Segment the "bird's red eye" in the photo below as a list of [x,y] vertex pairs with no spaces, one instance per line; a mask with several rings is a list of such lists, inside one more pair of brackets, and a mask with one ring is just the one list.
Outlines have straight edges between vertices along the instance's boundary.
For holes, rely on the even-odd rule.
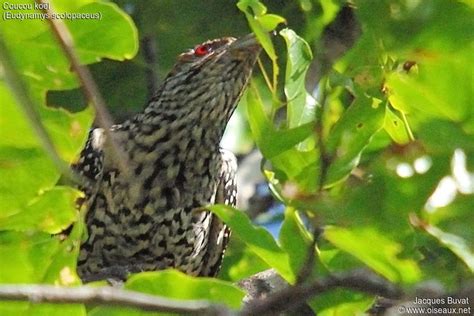
[[210,54],[211,49],[209,45],[198,45],[194,50],[194,54],[199,57],[207,55],[209,52]]

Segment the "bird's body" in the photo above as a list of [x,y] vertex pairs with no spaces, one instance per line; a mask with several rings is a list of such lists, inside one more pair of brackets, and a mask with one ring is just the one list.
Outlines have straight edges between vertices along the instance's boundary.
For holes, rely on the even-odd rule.
[[[89,180],[84,188],[88,210],[86,217],[88,236],[81,249],[78,265],[78,273],[84,281],[109,278],[124,279],[128,273],[169,268],[175,268],[192,275],[212,276],[218,271],[229,233],[227,228],[217,217],[206,211],[196,210],[210,204],[221,203],[235,205],[235,158],[230,153],[220,149],[219,144],[226,126],[248,81],[260,49],[252,36],[239,40],[225,38],[207,42],[180,56],[177,63],[145,110],[123,124],[114,126],[109,133],[115,142],[110,142],[102,129],[91,130],[88,141],[79,161],[73,168]],[[127,173],[120,169],[118,160],[111,148],[115,143],[125,155]]]

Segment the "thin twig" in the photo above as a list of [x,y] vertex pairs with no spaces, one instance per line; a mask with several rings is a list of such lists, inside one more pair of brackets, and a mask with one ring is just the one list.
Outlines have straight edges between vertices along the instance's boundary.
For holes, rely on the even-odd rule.
[[288,310],[300,305],[312,297],[319,294],[338,288],[344,288],[362,292],[367,294],[378,295],[388,298],[400,298],[403,291],[388,281],[367,270],[355,270],[347,272],[333,275],[308,283],[294,286],[290,286],[272,294],[270,294],[264,299],[254,299],[249,302],[240,313],[240,315],[266,315],[278,313]]
[[35,103],[31,97],[23,79],[17,71],[15,67],[14,62],[9,53],[2,36],[0,35],[0,59],[3,67],[4,77],[19,105],[22,109],[45,151],[63,176],[69,180],[80,183],[80,180],[71,171],[68,164],[61,159],[50,137],[42,123],[39,115],[36,110],[39,106],[35,104]]
[[402,117],[404,122],[405,127],[409,136],[410,141],[415,141],[415,138],[411,129],[408,122],[406,115],[403,111],[400,111]]
[[319,230],[315,228],[312,235],[313,239],[312,239],[307,251],[306,258],[306,259],[297,276],[296,284],[300,284],[305,282],[311,276],[316,258],[316,245],[318,238],[319,234]]
[[0,301],[27,301],[31,303],[47,303],[66,304],[79,303],[91,305],[100,305],[130,307],[148,311],[213,315],[230,315],[231,313],[227,308],[201,300],[176,300],[132,291],[109,287],[94,287],[84,286],[72,288],[47,285],[0,285]]
[[[79,58],[74,47],[73,39],[65,23],[60,19],[47,19],[50,24],[51,28],[64,52],[71,64],[72,68],[77,75],[83,89],[84,94],[94,107],[96,114],[96,119],[98,124],[104,131],[107,141],[109,142],[112,155],[117,162],[119,170],[124,174],[128,174],[128,159],[124,152],[119,146],[111,134],[110,129],[113,124],[111,117],[106,108],[105,103],[91,74],[87,67],[81,65]],[[42,11],[50,16],[54,14],[51,4],[48,0],[35,0],[38,4],[42,4]]]
[[273,59],[272,61],[273,75],[273,91],[275,92],[277,90],[278,84],[278,77],[279,71],[278,64],[275,57],[274,61]]
[[266,83],[266,84],[272,93],[273,94],[275,93],[274,88],[271,83],[267,73],[261,60],[260,58],[261,57],[257,58],[257,62],[263,76],[264,80]]
[[316,116],[315,127],[316,140],[318,145],[319,150],[320,166],[319,191],[323,191],[328,169],[330,164],[330,159],[326,150],[324,139],[324,116],[326,97],[326,77],[320,80],[319,86],[321,98],[318,101],[320,105],[315,112]]

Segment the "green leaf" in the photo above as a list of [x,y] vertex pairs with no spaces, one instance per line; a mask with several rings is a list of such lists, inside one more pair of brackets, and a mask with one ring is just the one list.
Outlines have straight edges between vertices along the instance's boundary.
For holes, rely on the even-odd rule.
[[414,72],[407,73],[401,72],[395,72],[390,75],[386,83],[390,93],[390,102],[397,109],[414,117],[418,120],[424,121],[434,118],[468,123],[468,119],[472,117],[474,111],[471,103],[472,95],[472,69],[474,69],[474,63],[471,57],[471,50],[467,51],[457,51],[456,56],[450,55],[445,56],[441,55],[431,59],[421,57],[419,61],[418,73]]
[[232,207],[225,205],[212,205],[207,207],[206,207],[215,214],[230,227],[234,235],[236,236],[248,246],[250,250],[260,257],[264,261],[273,268],[278,271],[279,274],[289,282],[292,283],[296,280],[295,275],[291,269],[289,262],[289,255],[279,247],[270,233],[263,228],[252,225],[249,218],[242,212]]
[[474,151],[473,134],[469,134],[461,125],[454,122],[443,120],[430,120],[420,126],[418,131],[419,139],[433,152],[451,155],[455,149],[460,148],[472,152]]
[[278,25],[282,23],[286,23],[286,21],[283,17],[273,14],[265,14],[265,15],[258,17],[257,18],[258,21],[263,28],[264,29],[268,31],[268,32],[274,30]]
[[364,149],[369,143],[373,135],[382,128],[385,112],[385,108],[378,100],[359,94],[354,102],[334,126],[329,135],[327,142],[327,151],[332,157],[325,181],[325,186],[330,187],[348,176],[353,169],[358,165],[361,155]]
[[285,218],[280,229],[279,240],[282,249],[288,253],[290,265],[294,274],[297,276],[307,259],[310,246],[312,242],[312,236],[305,227],[301,219],[296,210],[291,207],[287,207],[285,210]]
[[[70,66],[45,20],[33,19],[28,21],[12,20],[0,22],[2,24],[8,24],[8,27],[2,27],[2,34],[9,45],[10,55],[14,56],[16,65],[27,81],[33,85],[34,89],[44,91],[50,89],[68,89],[76,87],[78,84],[74,75],[70,70]],[[65,20],[73,38],[75,47],[83,63],[91,63],[96,62],[105,57],[120,60],[133,57],[138,50],[138,38],[137,31],[131,19],[113,3],[95,2],[71,11],[74,12],[101,13],[101,19],[77,20]],[[26,23],[29,30],[22,31]]]
[[[57,151],[63,159],[71,163],[79,153],[84,143],[93,120],[93,110],[89,108],[77,113],[70,113],[62,109],[49,108],[40,106],[37,110],[42,122],[53,142]],[[0,146],[10,146],[20,148],[25,148],[41,147],[38,139],[20,107],[13,98],[10,92],[4,84],[4,82],[0,81],[0,96],[4,101],[0,110],[0,119],[1,133]],[[38,104],[44,101],[36,100]]]
[[126,289],[177,299],[193,299],[197,300],[201,299],[213,302],[224,304],[231,308],[236,309],[240,307],[245,293],[232,283],[212,278],[192,277],[176,270],[162,270],[164,271],[148,272],[132,275],[127,281],[125,285]]
[[73,316],[83,316],[87,315],[85,306],[80,304],[32,304],[28,302],[6,302],[1,301],[0,304],[0,315],[15,316],[19,315],[48,316],[60,316],[64,315]]
[[421,273],[417,265],[413,260],[407,259],[400,259],[396,256],[401,252],[402,248],[399,244],[392,241],[372,228],[355,228],[350,230],[333,226],[325,227],[324,237],[338,248],[354,256],[375,271],[385,277],[392,282],[413,283],[420,279]]
[[52,188],[58,179],[59,175],[50,159],[41,149],[35,148],[20,148],[0,146],[0,176],[2,180],[0,183],[0,219],[16,213],[22,208],[42,190],[46,190]]
[[0,230],[10,230],[25,231],[35,229],[53,234],[60,232],[69,226],[77,217],[77,212],[75,209],[76,201],[83,193],[68,187],[55,187],[50,190],[43,192],[24,207],[17,213],[4,217],[0,213]]
[[[277,57],[273,44],[270,37],[269,32],[279,24],[285,21],[285,19],[276,15],[266,15],[266,7],[257,0],[242,0],[237,3],[237,7],[245,14],[247,20],[252,31],[256,36],[265,51],[272,61],[276,61]],[[253,14],[249,11],[249,8],[252,8]]]
[[244,12],[248,9],[246,8],[251,8],[253,12],[253,14],[257,16],[258,17],[262,16],[266,14],[267,10],[266,6],[261,3],[260,1],[256,0],[241,0],[237,3],[237,7],[243,12]]
[[59,244],[58,240],[50,236],[52,235],[45,233],[32,233],[28,234],[6,231],[0,232],[0,258],[8,258],[8,260],[0,260],[0,283],[41,283],[44,275],[50,264],[58,248]]
[[469,246],[464,239],[458,236],[453,234],[447,233],[436,227],[431,225],[424,225],[422,228],[429,234],[435,238],[444,246],[451,250],[457,257],[463,261],[472,273],[474,273],[474,253],[471,251]]
[[315,120],[315,114],[316,100],[306,91],[305,84],[306,74],[312,59],[312,52],[307,42],[296,34],[292,29],[284,29],[279,33],[285,40],[287,47],[288,53],[285,76],[285,93],[287,100],[287,106],[288,126],[292,128]]
[[301,7],[305,14],[305,18],[306,22],[305,25],[304,36],[307,41],[316,43],[320,39],[321,35],[326,28],[326,26],[333,22],[344,3],[340,1],[336,0],[328,0],[316,2],[309,0],[299,0]]
[[82,13],[101,13],[101,18],[95,23],[86,23],[80,20],[67,20],[67,24],[75,42],[77,51],[82,62],[87,64],[98,61],[102,58],[108,58],[116,60],[132,59],[138,51],[138,32],[131,18],[114,3],[104,2],[94,2],[81,7],[73,12]]
[[395,1],[389,0],[369,0],[358,2],[357,16],[368,36],[383,40],[385,49],[391,51],[404,52],[408,50],[429,52],[434,51],[451,53],[470,46],[474,38],[474,23],[472,16],[474,11],[472,5],[460,1],[440,0],[436,1],[408,2],[399,0]]
[[257,92],[251,89],[247,92],[247,116],[252,133],[256,143],[264,156],[271,161],[274,168],[285,173],[288,179],[298,182],[303,190],[310,192],[314,190],[319,180],[319,155],[315,149],[308,151],[299,151],[294,147],[309,137],[313,132],[313,124],[312,122],[290,129],[286,129],[276,130],[265,114],[262,102]]
[[327,316],[348,315],[365,315],[366,311],[374,304],[375,298],[363,293],[359,293],[343,289],[337,289],[335,290],[318,295],[310,301],[310,306],[319,313],[317,315]]
[[[15,283],[50,283],[66,285],[78,284],[79,280],[75,272],[77,257],[83,225],[75,225],[69,237],[61,242],[50,234],[59,232],[78,219],[75,201],[80,194],[76,189],[55,186],[59,177],[59,173],[49,159],[24,115],[22,109],[1,77],[0,80],[0,96],[2,103],[0,110],[0,178],[0,229],[16,231],[0,231],[0,256],[10,260],[0,260],[0,282]],[[82,148],[93,119],[93,112],[91,108],[73,114],[61,109],[46,107],[46,92],[55,89],[70,89],[78,86],[75,75],[70,69],[70,65],[46,21],[38,19],[22,20],[0,20],[1,37],[8,43],[8,53],[12,56],[14,68],[24,81],[27,91],[14,91],[26,94],[33,102],[42,124],[48,133],[61,157],[68,162],[73,162]],[[94,63],[105,57],[120,60],[133,57],[138,49],[138,36],[132,20],[114,4],[85,0],[55,1],[52,5],[60,12],[81,12],[100,13],[101,20],[64,20],[70,30],[79,56],[84,63]],[[84,307],[66,306],[64,310],[56,308],[58,314],[84,314]],[[52,314],[53,305],[33,306],[29,312],[36,314]],[[35,11],[26,9],[23,13]],[[38,230],[48,232],[43,235]]]
[[221,269],[218,275],[220,279],[228,280],[233,282],[237,282],[252,275],[270,268],[270,266],[264,262],[261,258],[251,251],[247,245],[238,238],[231,238],[226,250]]
[[385,131],[389,134],[393,141],[399,144],[406,144],[411,140],[407,131],[407,127],[402,119],[400,119],[387,105],[385,112],[384,127]]
[[29,308],[25,313],[25,315],[44,316],[61,316],[65,315],[72,316],[83,316],[87,315],[86,308],[83,304],[39,304],[41,305],[30,304]]
[[[2,105],[0,108],[0,145],[9,147],[28,148],[37,147],[39,144],[38,140],[31,127],[26,120],[25,116],[16,102],[11,91],[9,89],[3,79],[0,82],[0,100],[2,100]],[[3,176],[2,179],[6,179]]]
[[247,116],[252,133],[257,144],[264,155],[267,159],[271,159],[291,149],[311,135],[313,131],[313,124],[309,123],[290,129],[286,129],[276,130],[265,114],[262,104],[263,104],[256,92],[250,89],[247,94]]

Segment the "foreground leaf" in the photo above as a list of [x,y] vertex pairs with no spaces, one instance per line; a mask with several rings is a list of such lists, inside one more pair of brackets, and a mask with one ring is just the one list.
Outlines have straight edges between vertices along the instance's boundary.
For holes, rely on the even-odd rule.
[[359,293],[343,289],[338,289],[317,296],[310,301],[310,306],[319,313],[317,315],[327,316],[348,315],[362,315],[373,305],[375,298],[363,293]]
[[312,59],[312,52],[307,42],[296,34],[293,30],[289,29],[280,30],[280,35],[284,38],[287,46],[288,54],[285,76],[285,93],[287,100],[287,105],[288,127],[292,128],[300,125],[306,123],[313,121],[315,117],[315,112],[316,102],[312,96],[306,91],[305,84],[306,74]]
[[291,207],[287,207],[285,210],[285,217],[280,230],[279,240],[282,248],[288,253],[289,257],[290,265],[295,275],[298,275],[301,269],[308,258],[309,248],[312,242],[312,236],[305,227],[301,219],[296,210]]
[[58,240],[45,233],[32,233],[28,234],[6,231],[0,233],[0,258],[8,258],[8,260],[0,260],[0,283],[41,283],[45,273],[53,259],[59,245]]
[[251,29],[272,61],[276,61],[277,57],[273,44],[270,37],[269,31],[273,30],[277,25],[285,21],[285,19],[279,16],[271,14],[271,15],[266,14],[266,8],[259,0],[242,0],[237,3],[237,7],[244,13]]
[[240,307],[245,293],[240,289],[231,283],[213,278],[192,277],[176,270],[162,270],[164,271],[146,272],[134,275],[129,278],[125,285],[126,289],[178,299],[191,299],[198,300],[200,299],[227,305],[230,308],[236,309]]
[[462,260],[472,273],[474,273],[474,253],[471,251],[469,246],[464,239],[458,236],[453,234],[447,233],[436,227],[431,225],[425,225],[421,228],[435,238],[443,245],[452,251],[458,258]]
[[19,212],[6,217],[0,216],[0,229],[7,230],[25,231],[33,229],[54,234],[60,232],[69,226],[77,217],[77,212],[75,209],[76,201],[82,194],[73,188],[56,186],[50,190],[48,190],[38,196],[27,205],[22,208]]
[[325,228],[324,237],[338,248],[352,255],[374,270],[393,282],[413,283],[419,280],[421,276],[421,272],[414,261],[406,259],[400,259],[396,256],[403,250],[400,245],[388,239],[383,235],[376,231],[370,228],[359,228],[350,230],[333,226]]
[[333,185],[347,177],[353,169],[358,165],[362,152],[369,143],[374,134],[382,128],[384,120],[385,108],[378,100],[362,95],[357,96],[355,101],[343,115],[330,132],[327,142],[327,150],[333,157],[329,167],[327,177],[325,182],[328,187]]
[[246,244],[249,248],[252,251],[273,268],[277,270],[281,276],[291,283],[292,283],[296,280],[295,275],[292,271],[289,262],[289,256],[277,244],[270,233],[262,227],[257,227],[252,224],[247,216],[242,212],[232,207],[225,205],[214,205],[206,207],[214,213],[231,228],[233,234]]

